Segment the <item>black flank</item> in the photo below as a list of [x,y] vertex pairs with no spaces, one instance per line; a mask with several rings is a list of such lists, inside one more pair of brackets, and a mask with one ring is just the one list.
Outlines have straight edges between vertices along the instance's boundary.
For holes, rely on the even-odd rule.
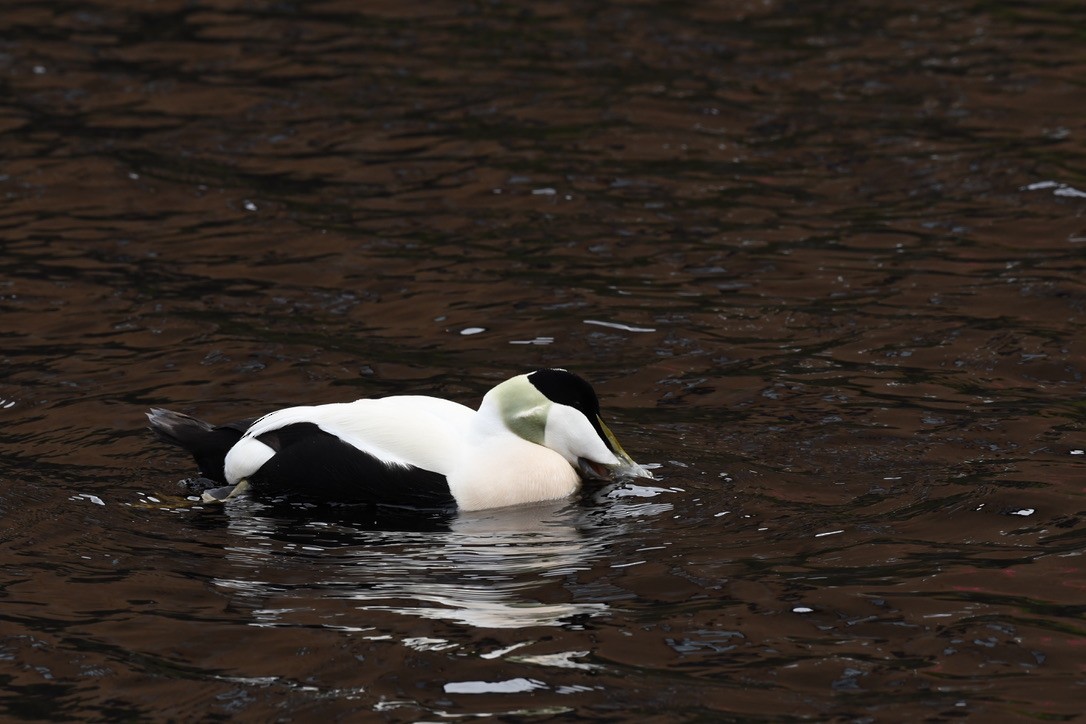
[[445,477],[441,474],[416,467],[390,464],[351,445],[311,423],[296,423],[260,435],[256,438],[275,450],[277,454],[249,478],[255,494],[285,495],[290,498],[326,501],[371,503],[429,508],[444,508],[455,504]]

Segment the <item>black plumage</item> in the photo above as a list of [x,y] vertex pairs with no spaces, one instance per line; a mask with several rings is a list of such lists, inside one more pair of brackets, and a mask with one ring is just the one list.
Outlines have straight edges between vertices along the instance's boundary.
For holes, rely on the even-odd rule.
[[[327,500],[413,506],[423,508],[443,508],[456,504],[444,475],[412,466],[385,462],[347,443],[313,423],[295,423],[260,434],[256,439],[270,447],[276,454],[248,479],[254,493],[296,499]],[[159,439],[182,448],[192,454],[203,477],[225,484],[224,461],[227,453],[243,436],[256,420],[247,420],[216,426],[185,414],[154,408],[148,415],[151,428]]]
[[255,491],[304,499],[329,500],[411,506],[423,508],[440,508],[456,504],[444,475],[413,466],[386,462],[363,451],[310,423],[295,423],[261,434],[256,438],[277,452],[249,479]]
[[220,483],[227,483],[224,468],[224,460],[227,453],[238,441],[255,420],[251,419],[216,426],[185,414],[154,407],[147,415],[150,424],[150,428],[159,439],[187,450],[194,458],[203,476]]

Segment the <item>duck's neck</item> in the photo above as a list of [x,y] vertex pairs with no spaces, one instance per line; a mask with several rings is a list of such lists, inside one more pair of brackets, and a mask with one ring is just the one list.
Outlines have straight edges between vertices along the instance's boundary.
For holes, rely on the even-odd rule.
[[520,437],[506,426],[498,400],[489,394],[484,399],[472,422],[464,455],[458,468],[448,479],[450,489],[462,510],[476,510],[558,499],[572,494],[580,486],[580,478],[567,461],[555,451]]

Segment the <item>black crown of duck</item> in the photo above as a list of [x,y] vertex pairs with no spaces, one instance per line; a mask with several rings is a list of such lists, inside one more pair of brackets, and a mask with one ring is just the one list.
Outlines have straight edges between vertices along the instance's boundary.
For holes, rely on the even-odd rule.
[[204,494],[205,501],[224,500],[252,487],[253,491],[335,501],[477,510],[563,498],[579,489],[582,478],[609,479],[615,476],[653,477],[627,454],[601,419],[598,399],[589,382],[563,369],[543,369],[504,381],[486,393],[478,410],[440,398],[408,395],[281,409],[258,419],[216,426],[183,414],[157,408],[148,413],[151,429],[162,439],[190,451],[204,476],[225,485]]

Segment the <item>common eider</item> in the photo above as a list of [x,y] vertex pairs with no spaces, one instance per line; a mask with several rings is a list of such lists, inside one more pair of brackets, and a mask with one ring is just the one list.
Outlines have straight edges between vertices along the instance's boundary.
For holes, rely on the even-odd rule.
[[224,500],[250,488],[253,492],[331,501],[369,503],[430,508],[454,506],[462,510],[477,510],[564,498],[578,490],[583,479],[609,479],[615,476],[652,477],[651,473],[633,461],[601,419],[597,395],[587,381],[564,369],[543,369],[508,379],[487,392],[477,410],[441,398],[407,395],[282,409],[253,420],[217,426],[180,413],[154,408],[148,413],[151,429],[161,439],[184,448],[194,456],[202,475],[225,486],[204,493],[204,501]]

